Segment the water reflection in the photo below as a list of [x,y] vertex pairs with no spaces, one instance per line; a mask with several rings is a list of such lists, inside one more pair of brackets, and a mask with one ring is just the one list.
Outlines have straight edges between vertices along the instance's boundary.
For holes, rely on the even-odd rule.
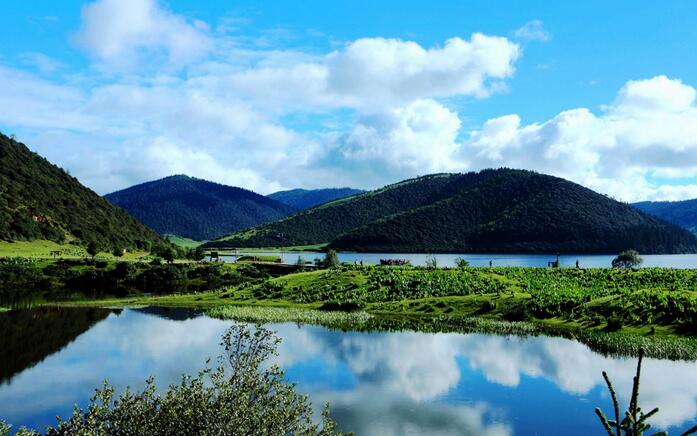
[[48,356],[62,349],[78,336],[108,315],[109,311],[98,309],[67,309],[46,307],[29,310],[25,309],[11,311],[0,315],[0,349],[4,355],[0,362],[0,384],[8,382],[17,373],[40,362]]
[[[605,357],[574,341],[544,337],[521,338],[478,334],[372,333],[340,332],[318,327],[282,324],[273,326],[283,338],[278,358],[300,390],[310,394],[318,410],[325,401],[331,403],[333,415],[345,429],[362,434],[481,434],[486,435],[537,434],[557,434],[564,427],[564,434],[602,434],[592,410],[597,405],[609,411],[610,405],[601,375],[602,369],[609,372],[622,399],[629,397],[636,360]],[[84,404],[105,377],[119,389],[129,385],[140,388],[148,375],[156,374],[159,387],[176,382],[182,373],[191,373],[201,368],[207,358],[218,355],[220,338],[228,323],[189,313],[146,309],[112,313],[58,352],[20,373],[0,388],[0,415],[11,423],[41,427],[51,423],[55,414],[68,415],[75,401]],[[645,359],[642,380],[642,405],[662,407],[653,422],[674,432],[687,428],[697,415],[697,363]]]
[[[548,267],[548,262],[556,259],[555,253],[545,254],[437,254],[415,253],[368,253],[340,252],[338,255],[340,262],[378,264],[381,259],[408,259],[413,266],[424,266],[430,257],[435,257],[439,266],[444,267],[455,267],[455,260],[460,257],[465,258],[471,266],[482,267],[489,266],[490,260],[494,267],[514,266],[529,267]],[[697,268],[697,254],[670,254],[666,255],[642,255],[643,261],[641,267],[659,267],[685,269]],[[575,267],[577,259],[582,268],[609,268],[615,255],[604,255],[566,254],[560,256],[560,266],[565,267]],[[295,263],[300,256],[306,261],[324,257],[324,253],[296,251],[282,253],[283,261],[289,263]],[[239,254],[281,256],[280,252],[263,252],[243,253]],[[233,261],[234,257],[223,257],[227,261]]]

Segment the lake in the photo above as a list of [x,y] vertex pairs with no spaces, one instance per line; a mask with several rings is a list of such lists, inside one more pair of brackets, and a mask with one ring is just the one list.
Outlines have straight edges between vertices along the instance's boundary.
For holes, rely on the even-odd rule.
[[[461,257],[469,261],[471,266],[489,266],[489,261],[496,266],[548,267],[548,261],[555,261],[556,254],[437,254],[433,255],[424,253],[368,253],[340,252],[338,255],[340,262],[363,262],[367,264],[378,264],[381,259],[408,259],[412,265],[423,266],[429,257],[435,257],[439,267],[451,267],[455,265],[455,259]],[[697,254],[683,254],[679,255],[642,255],[643,260],[642,267],[661,267],[686,269],[697,268]],[[560,255],[560,263],[562,267],[575,267],[577,259],[582,268],[606,268],[611,266],[614,255]],[[323,259],[324,253],[308,252],[283,252],[283,261],[289,263],[295,263],[299,257],[310,261],[318,257]],[[280,252],[241,252],[241,254],[256,255],[270,255],[279,256]]]
[[[628,399],[637,359],[605,357],[576,341],[550,337],[525,337],[478,334],[432,334],[413,332],[345,332],[320,327],[287,323],[270,325],[283,339],[277,360],[301,392],[309,394],[317,411],[327,401],[341,429],[361,435],[603,435],[593,408],[600,405],[607,413],[613,410],[600,372],[607,370],[621,399]],[[117,310],[43,308],[0,314],[3,353],[0,368],[0,418],[12,424],[42,428],[55,422],[55,415],[69,416],[73,403],[84,404],[106,377],[120,392],[128,385],[142,389],[147,376],[155,374],[159,387],[178,382],[182,373],[193,373],[202,368],[207,358],[220,354],[219,339],[231,321],[220,321],[191,310],[150,308]],[[652,422],[676,435],[697,420],[697,362],[644,359],[641,388],[641,404],[645,410],[656,405],[662,409]]]

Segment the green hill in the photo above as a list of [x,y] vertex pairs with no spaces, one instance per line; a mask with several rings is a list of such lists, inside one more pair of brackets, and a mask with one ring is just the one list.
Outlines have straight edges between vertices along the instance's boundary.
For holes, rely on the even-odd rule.
[[228,233],[276,220],[293,213],[298,210],[287,205],[245,189],[224,185],[182,175],[177,175],[145,183],[106,195],[106,199],[126,210],[143,223],[162,235],[171,234],[199,241],[212,239]]
[[157,234],[140,223],[126,212],[103,199],[60,168],[52,164],[20,143],[0,133],[0,241],[29,241],[42,239],[60,242],[75,242],[83,246],[93,241],[103,250],[114,248],[149,249],[152,245],[166,244]]
[[326,243],[349,231],[395,213],[430,204],[445,187],[453,181],[457,176],[446,174],[439,174],[409,180],[374,191],[326,203],[275,222],[232,234],[205,244],[206,247],[230,246],[235,247],[271,247],[281,245],[281,234],[286,245],[300,246]]
[[474,173],[430,176],[408,181],[372,192],[320,206],[277,222],[232,235],[213,244],[243,247],[272,246],[277,233],[285,233],[287,246],[330,242],[330,248],[343,250],[401,252],[504,252],[537,253],[569,252],[580,253],[612,253],[631,248],[647,253],[676,253],[697,251],[697,239],[689,232],[583,187],[563,179],[522,170],[498,169]]
[[309,190],[303,189],[296,189],[276,192],[266,196],[299,210],[304,210],[331,201],[347,197],[358,194],[364,193],[366,191],[346,187],[344,188],[330,188]]
[[657,201],[653,202],[649,201],[634,203],[633,206],[646,213],[657,217],[685,228],[697,234],[697,199],[680,201]]

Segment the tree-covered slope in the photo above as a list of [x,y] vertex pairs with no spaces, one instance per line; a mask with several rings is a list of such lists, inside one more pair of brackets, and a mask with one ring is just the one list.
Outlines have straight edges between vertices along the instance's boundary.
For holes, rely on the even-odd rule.
[[392,251],[447,252],[614,253],[627,249],[636,249],[643,253],[672,253],[693,252],[697,250],[697,240],[688,231],[641,212],[625,204],[563,179],[527,171],[502,169],[494,171],[494,176],[463,185],[461,190],[452,196],[427,206],[392,216],[351,231],[333,241],[330,246],[337,249],[365,251]]
[[207,247],[269,247],[281,245],[281,234],[285,245],[307,245],[325,243],[333,240],[342,234],[390,215],[429,204],[440,198],[441,192],[447,192],[446,188],[461,176],[448,174],[439,174],[409,180],[374,191],[326,203],[275,222],[232,234],[206,244]]
[[177,175],[138,185],[106,195],[107,200],[122,207],[142,222],[161,234],[172,234],[196,240],[207,240],[232,232],[275,220],[293,213],[296,209],[274,200],[241,188],[232,187],[181,175]]
[[344,188],[332,188],[308,190],[304,189],[296,189],[276,192],[268,195],[268,197],[292,207],[298,210],[304,210],[331,201],[366,192],[361,190],[346,187]]
[[165,243],[156,233],[144,226],[122,209],[111,204],[83,185],[75,178],[37,154],[32,152],[24,145],[0,133],[0,239],[6,241],[46,239],[58,242],[74,241],[84,245],[94,242],[103,250],[115,248],[136,248],[147,249],[154,245]]
[[646,213],[660,218],[688,229],[697,234],[697,199],[681,201],[670,201],[644,202],[634,203],[633,206]]

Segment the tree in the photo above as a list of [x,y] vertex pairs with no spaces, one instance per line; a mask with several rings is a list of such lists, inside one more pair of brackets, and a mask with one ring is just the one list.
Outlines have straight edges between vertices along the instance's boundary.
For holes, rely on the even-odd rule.
[[324,267],[327,268],[335,268],[339,266],[339,263],[338,256],[335,250],[331,249],[326,253],[324,261]]
[[465,268],[469,266],[469,262],[465,259],[461,257],[457,257],[455,260],[455,263],[456,267],[461,268]]
[[119,247],[115,247],[112,252],[113,256],[117,257],[118,258],[122,257],[124,254],[124,249]]
[[86,249],[87,253],[93,258],[98,254],[99,250],[98,246],[97,245],[94,241],[90,241]]
[[639,266],[643,261],[638,252],[634,250],[628,250],[620,253],[612,262],[612,268],[633,268]]

